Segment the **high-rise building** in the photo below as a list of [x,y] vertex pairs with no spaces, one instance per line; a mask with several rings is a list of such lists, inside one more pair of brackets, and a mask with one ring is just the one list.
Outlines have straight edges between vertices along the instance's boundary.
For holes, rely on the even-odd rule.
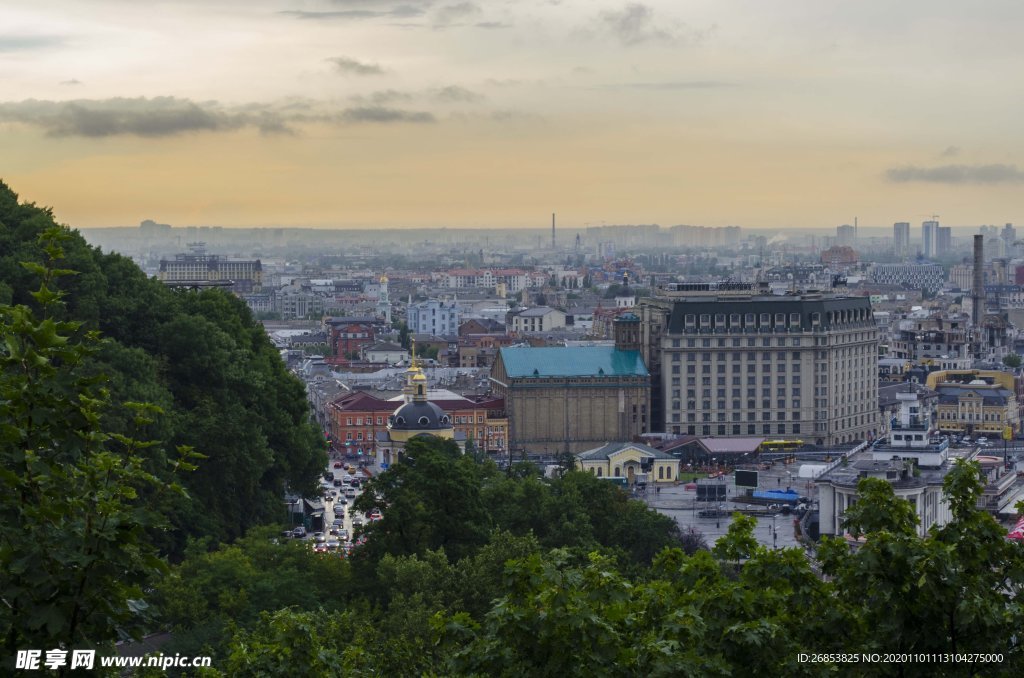
[[836,232],[836,246],[843,247],[855,247],[856,243],[856,230],[854,226],[848,225],[842,225],[837,227]]
[[783,296],[768,295],[766,286],[753,283],[673,283],[659,290],[659,296],[641,300],[641,347],[652,378],[652,423],[660,423],[667,433],[709,436],[766,436],[799,439],[819,445],[835,445],[868,439],[878,433],[877,330],[868,298],[809,293]]
[[951,227],[944,227],[938,226],[936,229],[936,239],[935,256],[939,257],[944,256],[950,253],[952,249]]
[[910,249],[910,222],[896,222],[894,225],[894,250],[897,257],[905,258],[909,253]]
[[935,258],[936,252],[938,237],[937,232],[939,225],[939,221],[926,221],[922,223],[922,253],[925,258]]

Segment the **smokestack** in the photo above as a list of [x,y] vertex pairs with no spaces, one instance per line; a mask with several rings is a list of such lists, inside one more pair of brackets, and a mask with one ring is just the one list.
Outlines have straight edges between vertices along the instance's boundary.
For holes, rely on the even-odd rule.
[[981,321],[983,317],[983,305],[985,296],[983,270],[984,254],[984,235],[974,235],[973,264],[972,303],[972,321],[976,330],[981,327]]
[[556,217],[555,213],[552,213],[552,224],[551,245],[554,250],[556,246],[555,229],[555,217]]

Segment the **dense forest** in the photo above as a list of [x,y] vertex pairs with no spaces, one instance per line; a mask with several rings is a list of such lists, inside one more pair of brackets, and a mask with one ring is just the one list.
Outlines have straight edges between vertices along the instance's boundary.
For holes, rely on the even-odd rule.
[[[77,234],[56,224],[50,211],[26,204],[0,183],[0,625],[6,658],[21,648],[109,648],[117,640],[166,629],[173,637],[163,651],[214,657],[206,676],[437,676],[1020,675],[1024,552],[977,503],[982,487],[977,466],[960,462],[945,483],[954,520],[921,538],[912,508],[880,480],[862,480],[860,500],[847,512],[847,530],[863,540],[855,551],[843,540],[824,538],[810,558],[800,549],[771,550],[756,543],[752,519],[736,516],[727,535],[712,547],[602,480],[578,472],[547,480],[526,464],[502,471],[440,439],[412,440],[402,461],[367,483],[353,510],[384,515],[364,528],[365,543],[344,559],[280,536],[284,488],[312,493],[326,460],[320,436],[309,424],[304,395],[242,303],[221,291],[175,292],[144,276],[129,260],[90,248]],[[948,662],[839,663],[841,653],[954,653]],[[955,653],[995,654],[999,662],[969,663]],[[832,656],[821,661],[802,660],[801,653]]]

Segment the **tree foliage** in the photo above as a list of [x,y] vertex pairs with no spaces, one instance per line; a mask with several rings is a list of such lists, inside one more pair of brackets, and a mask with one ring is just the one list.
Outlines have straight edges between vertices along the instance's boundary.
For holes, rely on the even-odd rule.
[[[82,374],[105,375],[112,402],[139,401],[157,404],[165,414],[146,426],[146,434],[166,442],[170,450],[180,445],[192,446],[208,458],[195,473],[181,480],[191,499],[162,497],[161,511],[168,516],[172,529],[155,536],[163,549],[180,556],[187,536],[212,535],[218,542],[241,536],[248,526],[280,519],[283,514],[279,500],[286,489],[313,494],[326,457],[318,432],[310,422],[303,385],[287,373],[278,353],[242,301],[222,291],[176,292],[144,274],[130,259],[89,247],[77,232],[62,231],[63,268],[77,273],[53,280],[52,291],[61,294],[62,307],[53,309],[53,322],[76,322],[75,336],[97,331],[105,338],[98,350],[88,352],[81,359]],[[19,202],[16,195],[0,181],[0,300],[38,310],[41,302],[33,293],[38,283],[38,268],[48,260],[38,236],[56,227],[51,211]],[[114,434],[135,435],[133,419],[123,408],[101,408],[102,428]],[[144,468],[168,483],[159,448],[140,450]]]
[[74,271],[55,268],[66,259],[63,247],[72,237],[66,230],[52,226],[41,232],[38,245],[46,256],[45,264],[28,261],[23,268],[40,281],[30,295],[43,317],[24,304],[0,306],[0,476],[3,486],[0,498],[0,626],[7,657],[19,649],[104,645],[119,637],[139,633],[146,619],[143,591],[166,567],[146,532],[164,527],[165,521],[154,507],[161,492],[184,492],[173,478],[173,469],[192,470],[190,450],[181,447],[175,465],[164,468],[165,457],[155,443],[105,428],[104,414],[118,408],[123,430],[145,431],[161,413],[158,407],[135,402],[116,403],[101,377],[84,368],[91,357],[102,350],[99,335],[78,322],[58,319],[65,297],[56,281]]

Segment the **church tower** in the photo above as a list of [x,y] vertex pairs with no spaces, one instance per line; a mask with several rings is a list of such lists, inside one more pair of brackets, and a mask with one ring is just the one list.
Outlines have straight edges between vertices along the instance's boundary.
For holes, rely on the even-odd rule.
[[388,285],[388,279],[386,275],[382,275],[379,281],[379,287],[377,305],[377,314],[386,320],[389,324],[392,322],[391,311],[391,306],[389,298]]

